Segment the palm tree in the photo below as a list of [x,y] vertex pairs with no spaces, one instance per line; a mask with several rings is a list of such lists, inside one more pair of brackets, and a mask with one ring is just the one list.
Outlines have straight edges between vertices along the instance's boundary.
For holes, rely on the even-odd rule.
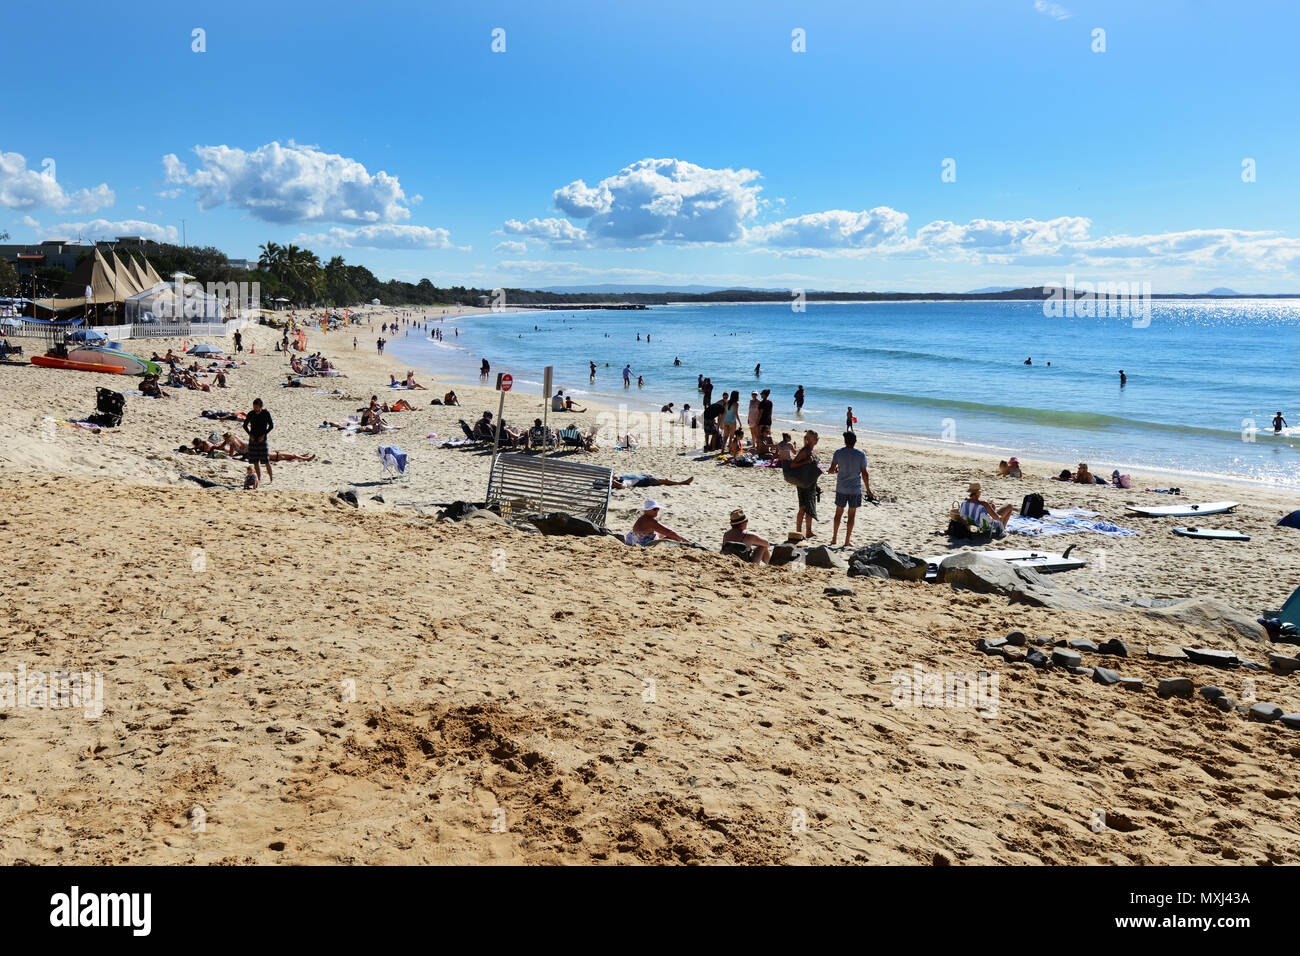
[[260,247],[261,253],[258,261],[259,267],[277,277],[282,279],[285,265],[286,252],[285,248],[272,241],[269,241]]

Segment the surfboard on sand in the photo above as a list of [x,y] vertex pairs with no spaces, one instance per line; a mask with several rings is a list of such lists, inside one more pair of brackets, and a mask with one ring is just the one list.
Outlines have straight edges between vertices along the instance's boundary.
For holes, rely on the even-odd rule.
[[1192,538],[1212,540],[1241,541],[1250,541],[1250,536],[1234,530],[1226,529],[1207,529],[1191,527],[1174,527],[1173,532],[1181,536]]
[[1087,562],[1082,559],[1069,557],[1072,547],[1064,554],[1036,551],[998,550],[993,549],[964,552],[960,551],[927,558],[927,577],[933,577],[937,575],[939,564],[946,559],[964,553],[980,554],[993,559],[1002,560],[1017,567],[1027,568],[1043,573],[1056,573],[1085,567]]
[[1177,506],[1149,508],[1128,506],[1126,510],[1130,513],[1147,517],[1189,517],[1225,513],[1231,511],[1239,506],[1239,502],[1225,501]]

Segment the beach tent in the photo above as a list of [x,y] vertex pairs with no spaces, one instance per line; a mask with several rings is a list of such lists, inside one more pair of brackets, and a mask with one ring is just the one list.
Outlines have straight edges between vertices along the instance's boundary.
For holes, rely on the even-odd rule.
[[113,267],[116,286],[121,293],[121,302],[130,296],[144,291],[128,266],[125,265],[115,252],[110,252],[110,257]]
[[162,279],[145,257],[143,269],[144,275],[147,281],[146,288],[150,288],[162,282]]
[[100,342],[108,340],[108,336],[102,333],[92,329],[80,329],[68,335],[68,341],[75,342]]
[[193,347],[189,350],[188,354],[201,356],[210,355],[224,355],[224,350],[218,346],[207,344],[201,344]]
[[1277,526],[1300,528],[1300,510],[1297,510],[1284,517],[1277,522]]
[[129,269],[137,285],[141,291],[151,288],[154,283],[148,278],[140,266],[138,261],[133,257],[127,256],[126,260]]
[[[59,298],[63,300],[79,299],[83,302],[99,305],[123,301],[125,296],[118,297],[113,268],[97,248],[78,265],[60,291]],[[91,292],[87,296],[87,288]]]
[[203,292],[201,288],[194,284],[182,286],[180,298],[175,285],[160,282],[152,287],[129,297],[124,304],[125,321],[146,323],[164,321],[200,320],[215,322],[221,319],[221,305],[216,296]]

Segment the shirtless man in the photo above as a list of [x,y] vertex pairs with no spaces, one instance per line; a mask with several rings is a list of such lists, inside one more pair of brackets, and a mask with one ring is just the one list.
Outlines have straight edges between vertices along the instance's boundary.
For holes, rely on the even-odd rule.
[[742,509],[736,509],[731,512],[730,519],[730,529],[724,534],[723,543],[738,543],[752,547],[754,550],[751,562],[761,566],[768,563],[770,556],[770,542],[757,535],[747,531],[747,517]]

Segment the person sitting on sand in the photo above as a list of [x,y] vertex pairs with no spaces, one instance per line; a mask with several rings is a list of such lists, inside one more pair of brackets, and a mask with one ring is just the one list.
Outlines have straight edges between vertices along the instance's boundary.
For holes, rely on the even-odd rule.
[[672,414],[674,411],[674,403],[671,402],[661,407],[661,413],[667,413]]
[[232,432],[226,432],[222,435],[222,439],[217,448],[232,455],[241,454],[247,451],[247,443],[235,437]]
[[1009,460],[1001,460],[998,465],[998,473],[1000,477],[1017,478],[1022,477],[1018,459],[1013,457]]
[[775,445],[775,456],[777,460],[787,462],[792,461],[796,453],[796,449],[792,441],[792,437],[790,433],[782,433],[780,442]]
[[1074,476],[1074,483],[1083,484],[1095,484],[1096,482],[1093,475],[1090,472],[1086,463],[1080,462],[1077,470]]
[[408,370],[405,383],[407,389],[412,390],[426,390],[426,387],[416,382],[414,378],[414,373],[412,370]]
[[646,499],[643,505],[642,513],[625,536],[625,543],[631,545],[646,546],[651,545],[662,539],[677,541],[683,543],[689,543],[686,539],[662,524],[657,520],[662,507],[653,499]]
[[734,509],[730,515],[730,528],[723,536],[723,544],[732,543],[739,543],[753,548],[752,564],[763,565],[769,562],[770,556],[770,542],[757,535],[747,531],[747,517],[742,509]]
[[460,406],[461,404],[455,392],[450,390],[443,398],[442,404],[446,406]]
[[254,490],[259,487],[260,481],[252,465],[247,467],[243,486],[245,490]]
[[159,377],[155,373],[144,376],[139,387],[142,394],[148,397],[159,398],[164,398],[168,397],[166,392],[162,390],[159,384]]
[[995,537],[1002,537],[1013,511],[1013,506],[1009,504],[999,509],[994,503],[981,500],[982,488],[981,483],[975,482],[968,485],[968,498],[958,507],[959,515],[969,523],[977,526],[984,530],[991,530]]
[[574,413],[585,413],[586,411],[585,407],[580,407],[574,403],[571,397],[566,396],[565,401],[564,411]]
[[693,481],[693,476],[683,480],[676,480],[661,478],[651,475],[643,475],[627,474],[612,478],[612,487],[619,490],[637,487],[672,486],[683,486],[690,485]]
[[218,370],[215,377],[215,383],[218,388],[227,388],[227,380],[224,371]]

